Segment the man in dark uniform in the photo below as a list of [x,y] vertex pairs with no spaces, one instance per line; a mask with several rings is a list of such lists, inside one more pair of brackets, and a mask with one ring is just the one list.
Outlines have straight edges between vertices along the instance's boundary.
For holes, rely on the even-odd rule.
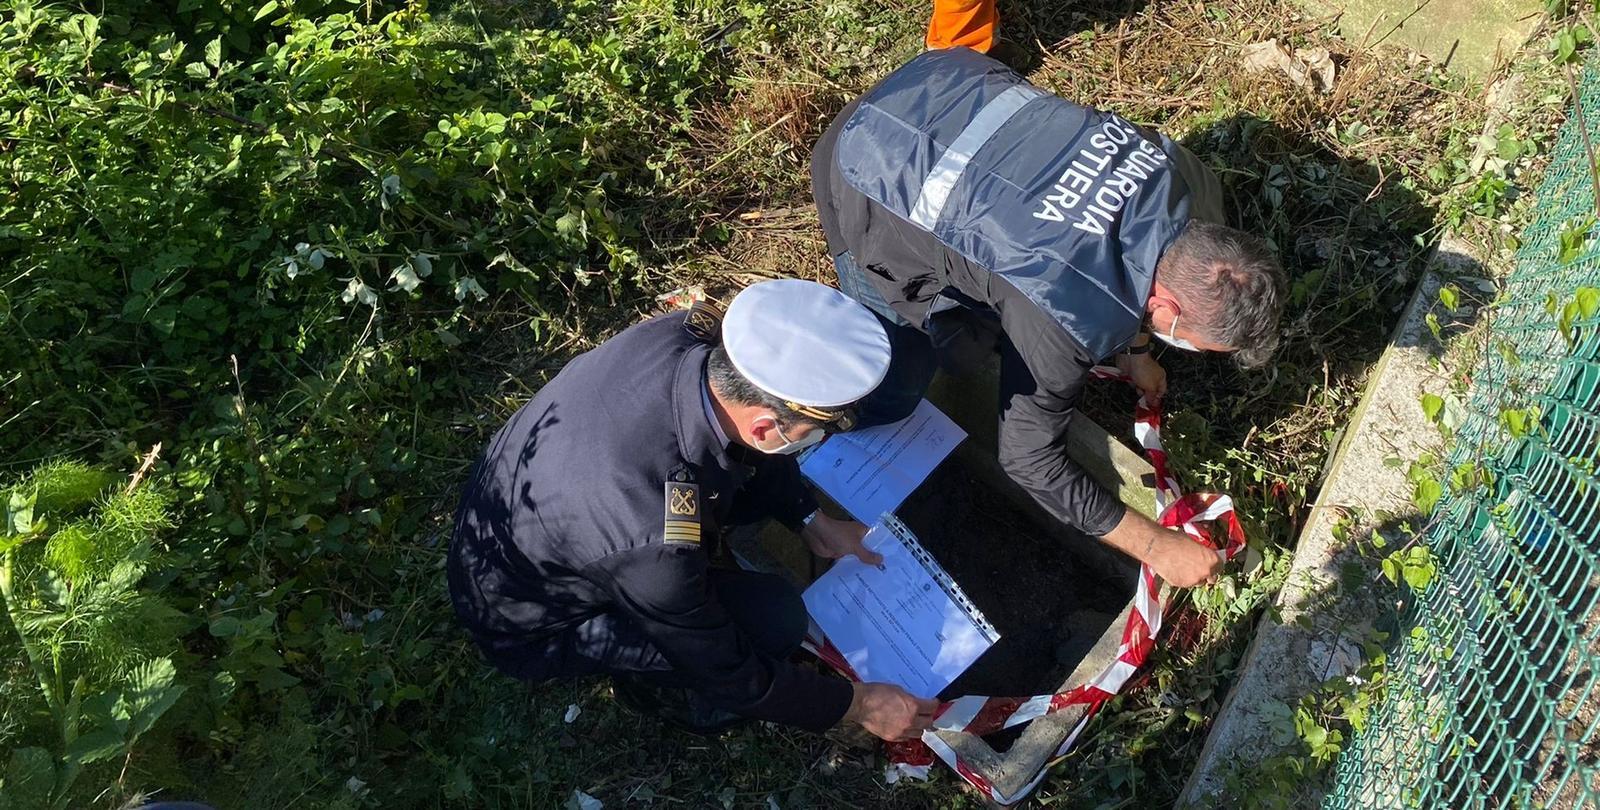
[[1221,564],[1218,555],[1128,509],[1065,454],[1068,424],[1093,365],[1113,359],[1148,396],[1165,393],[1165,373],[1149,354],[1151,334],[1182,349],[1233,352],[1243,366],[1259,365],[1275,350],[1285,285],[1282,270],[1262,240],[1224,226],[1218,180],[1201,162],[1175,142],[1117,117],[1050,96],[993,59],[962,47],[923,53],[844,109],[815,148],[812,169],[814,195],[842,290],[878,313],[891,335],[894,357],[889,377],[862,409],[864,423],[894,421],[916,405],[939,363],[955,371],[1000,352],[1000,459],[1008,473],[1054,516],[1149,564],[1172,585],[1190,586],[1213,578]]
[[465,486],[449,555],[448,582],[457,615],[491,664],[508,675],[527,680],[606,673],[619,676],[619,696],[685,728],[706,732],[727,726],[733,717],[761,719],[821,732],[846,719],[885,739],[913,739],[927,726],[936,705],[888,684],[853,684],[789,662],[809,622],[800,596],[780,577],[712,566],[723,529],[775,518],[796,531],[819,556],[878,559],[861,545],[866,527],[820,513],[802,481],[792,453],[854,423],[851,405],[869,393],[885,375],[890,360],[886,338],[874,315],[830,287],[788,279],[754,285],[736,296],[725,318],[705,305],[638,324],[571,362],[495,435]]

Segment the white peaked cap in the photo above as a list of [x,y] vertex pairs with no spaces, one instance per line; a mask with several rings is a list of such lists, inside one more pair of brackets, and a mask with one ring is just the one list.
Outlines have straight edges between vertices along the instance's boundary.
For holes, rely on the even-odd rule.
[[888,336],[874,315],[865,307],[825,284],[795,279],[782,279],[753,284],[734,297],[722,322],[722,343],[734,367],[755,386],[777,397],[808,407],[832,408],[850,405],[872,392],[885,377],[891,360]]

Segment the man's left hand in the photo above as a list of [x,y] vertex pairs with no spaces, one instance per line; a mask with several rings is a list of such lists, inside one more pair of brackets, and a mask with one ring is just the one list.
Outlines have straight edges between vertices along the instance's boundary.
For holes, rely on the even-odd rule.
[[853,555],[868,565],[880,565],[883,560],[882,556],[865,548],[863,541],[868,528],[858,521],[835,519],[819,511],[811,522],[802,530],[801,535],[813,553],[826,559],[837,559],[847,555]]

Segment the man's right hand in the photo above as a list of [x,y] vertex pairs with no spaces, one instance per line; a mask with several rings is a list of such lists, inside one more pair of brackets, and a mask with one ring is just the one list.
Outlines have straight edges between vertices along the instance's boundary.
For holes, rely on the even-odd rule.
[[1223,556],[1214,549],[1194,541],[1180,532],[1169,530],[1177,540],[1164,543],[1164,547],[1148,561],[1157,574],[1164,580],[1176,587],[1192,587],[1214,581],[1222,569]]
[[1223,557],[1218,551],[1195,541],[1180,531],[1163,527],[1129,508],[1118,525],[1101,538],[1106,543],[1151,566],[1157,575],[1173,586],[1187,588],[1211,582],[1222,571]]
[[844,720],[859,724],[867,731],[884,740],[897,741],[918,738],[932,721],[934,712],[940,704],[938,700],[917,698],[896,685],[885,683],[855,683],[852,701]]

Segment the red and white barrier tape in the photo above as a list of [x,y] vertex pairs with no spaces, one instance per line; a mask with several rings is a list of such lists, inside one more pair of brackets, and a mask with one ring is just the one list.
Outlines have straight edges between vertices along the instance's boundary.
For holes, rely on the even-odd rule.
[[[1147,565],[1141,565],[1135,598],[1128,614],[1117,659],[1089,682],[1055,694],[1021,698],[965,696],[946,703],[937,712],[931,729],[918,741],[886,744],[892,776],[926,777],[936,755],[972,785],[998,804],[1007,805],[1020,801],[1035,789],[1053,764],[1070,750],[1097,709],[1120,691],[1149,656],[1162,627],[1163,611],[1155,572]],[[982,736],[1025,723],[1073,706],[1088,706],[1082,717],[1038,774],[1025,786],[1009,795],[1001,793],[990,781],[967,765],[933,730],[956,731]],[[1221,550],[1230,559],[1244,549],[1246,539],[1228,495],[1184,494],[1169,469],[1160,438],[1161,414],[1157,403],[1141,396],[1135,410],[1134,434],[1156,472],[1156,502],[1160,525],[1181,530],[1196,541]],[[805,647],[851,680],[860,680],[836,648],[824,637],[807,637]],[[1092,371],[1096,378],[1128,381],[1115,367],[1098,366]],[[1219,525],[1224,537],[1213,537],[1213,527]]]

